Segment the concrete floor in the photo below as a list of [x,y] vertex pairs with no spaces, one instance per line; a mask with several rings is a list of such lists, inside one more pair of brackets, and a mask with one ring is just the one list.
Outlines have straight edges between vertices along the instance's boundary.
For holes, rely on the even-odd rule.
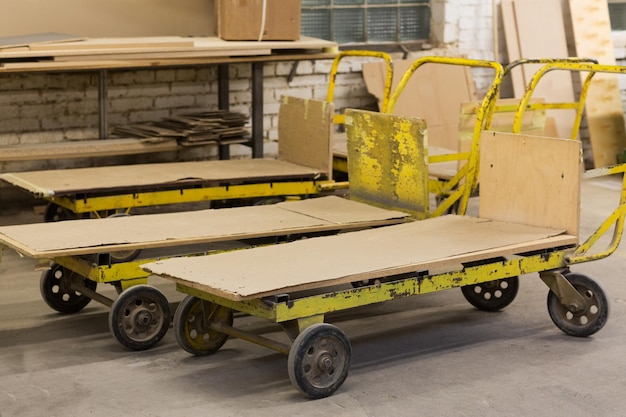
[[[471,307],[456,289],[348,311],[327,317],[347,334],[353,346],[352,366],[346,383],[331,397],[313,401],[304,399],[289,382],[286,357],[250,343],[231,339],[214,356],[192,357],[179,347],[171,330],[160,344],[147,352],[126,351],[108,332],[107,308],[94,302],[76,315],[60,315],[47,308],[39,293],[39,272],[34,272],[32,259],[20,259],[13,251],[5,251],[0,268],[0,417],[58,416],[215,416],[427,416],[565,416],[623,416],[626,412],[624,388],[626,381],[626,283],[623,272],[626,262],[626,244],[616,252],[607,259],[574,266],[573,271],[587,274],[602,284],[612,302],[609,323],[593,337],[582,339],[566,336],[553,325],[546,310],[547,288],[536,274],[521,277],[519,294],[511,305],[499,313],[482,312]],[[583,188],[581,237],[586,237],[617,204],[622,181],[614,178],[584,182]],[[269,323],[243,316],[236,323],[251,331],[280,334],[278,329]],[[169,282],[154,279],[150,282],[164,291],[172,303],[182,299]],[[0,218],[2,224],[40,220],[24,213]]]

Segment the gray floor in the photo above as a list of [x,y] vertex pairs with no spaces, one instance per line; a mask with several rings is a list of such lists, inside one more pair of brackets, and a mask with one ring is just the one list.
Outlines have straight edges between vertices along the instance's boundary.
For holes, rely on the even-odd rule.
[[[171,330],[157,347],[145,352],[126,351],[108,332],[107,308],[94,302],[77,315],[58,315],[46,306],[39,295],[39,272],[33,271],[33,260],[19,258],[13,251],[5,251],[0,268],[0,413],[1,417],[57,416],[328,416],[585,416],[625,416],[626,358],[623,351],[626,344],[626,283],[622,272],[626,263],[626,244],[614,254],[606,259],[579,265],[572,270],[590,275],[603,285],[611,301],[611,314],[607,325],[594,336],[582,339],[565,336],[552,324],[546,309],[547,288],[536,274],[521,277],[520,291],[514,303],[499,313],[485,313],[472,308],[457,289],[352,310],[328,317],[346,333],[354,347],[350,374],[344,385],[331,397],[313,401],[304,399],[289,382],[286,357],[252,344],[231,338],[216,355],[194,358],[179,348]],[[615,178],[585,182],[583,189],[581,237],[587,237],[617,204],[621,182]],[[279,334],[277,327],[251,317],[240,317],[237,323],[250,331]],[[169,282],[154,279],[150,282],[164,291],[172,303],[182,299]],[[26,214],[0,218],[2,224],[36,221],[40,218]]]

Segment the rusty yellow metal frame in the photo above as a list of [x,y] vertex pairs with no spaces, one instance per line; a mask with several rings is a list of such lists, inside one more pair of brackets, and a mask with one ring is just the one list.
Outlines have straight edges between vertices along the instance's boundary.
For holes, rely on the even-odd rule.
[[[576,114],[570,136],[572,140],[577,138],[583,115],[586,98],[593,78],[596,73],[603,73],[626,74],[626,67],[622,66],[597,64],[594,60],[586,58],[571,58],[567,59],[541,60],[542,66],[534,73],[519,104],[514,120],[513,133],[520,133],[524,111],[531,109],[551,109],[574,110]],[[594,232],[567,257],[567,264],[573,264],[587,262],[604,258],[615,252],[622,238],[626,213],[626,163],[587,171],[583,174],[583,178],[591,178],[609,175],[622,174],[623,182],[618,206]],[[581,86],[581,90],[577,101],[552,103],[529,103],[539,83],[547,73],[558,70],[570,72],[583,72],[587,74]],[[591,250],[598,241],[613,228],[613,235],[609,244],[606,249],[591,253]]]
[[[465,214],[470,197],[476,188],[478,175],[479,142],[480,132],[489,129],[493,113],[504,73],[504,69],[501,64],[492,61],[461,58],[428,56],[416,59],[403,75],[398,85],[391,95],[387,109],[387,113],[393,113],[397,100],[413,75],[421,65],[433,63],[462,66],[474,68],[489,68],[494,70],[494,77],[491,85],[482,100],[477,112],[471,148],[467,162],[463,168],[451,180],[438,180],[441,184],[430,184],[430,190],[439,190],[441,199],[440,203],[430,216],[438,216],[448,212],[453,205],[458,203],[457,214]],[[442,156],[429,157],[429,163],[444,160]],[[449,160],[459,160],[463,156],[453,153]]]
[[[345,58],[350,57],[359,57],[377,59],[382,59],[386,65],[386,75],[382,100],[381,101],[381,111],[386,113],[389,97],[391,92],[393,75],[393,65],[391,55],[381,51],[359,50],[346,50],[338,53],[334,58],[329,77],[329,82],[326,101],[329,102],[334,102],[334,95],[336,84],[336,79],[339,69],[340,62]],[[345,123],[345,114],[339,114],[334,116],[334,124],[341,124]]]
[[[344,289],[293,298],[287,297],[272,297],[239,301],[233,301],[217,295],[208,293],[180,283],[176,287],[178,291],[222,306],[276,323],[281,323],[283,327],[301,329],[313,322],[322,322],[325,314],[402,298],[501,279],[536,272],[559,269],[565,266],[566,250],[535,254],[504,261],[497,261],[449,272],[429,275],[417,272],[411,277],[385,282],[378,282],[368,286]],[[275,350],[271,342],[266,344],[263,339],[259,340],[245,339]]]
[[46,199],[75,213],[94,213],[107,210],[128,210],[132,208],[206,201],[251,198],[259,198],[281,196],[298,196],[313,195],[330,190],[347,187],[347,183],[337,183],[331,180],[311,180],[309,181],[274,182],[267,183],[206,187],[198,188],[184,188],[173,190],[167,190],[146,192],[130,193],[108,196],[98,196],[81,198],[72,196],[57,196]]

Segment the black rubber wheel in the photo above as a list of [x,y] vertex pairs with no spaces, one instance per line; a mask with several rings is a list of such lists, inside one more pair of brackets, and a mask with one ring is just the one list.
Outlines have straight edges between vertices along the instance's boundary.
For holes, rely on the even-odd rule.
[[90,298],[73,289],[72,281],[78,277],[82,279],[84,286],[94,291],[97,286],[96,282],[83,277],[76,273],[58,264],[53,263],[50,269],[42,273],[40,280],[40,291],[43,298],[47,305],[58,312],[66,314],[75,313],[81,310],[91,302]]
[[[120,263],[129,262],[137,258],[142,250],[138,249],[135,249],[133,250],[116,251],[109,253],[111,258],[111,262],[116,263]],[[130,215],[126,213],[115,213],[108,216],[108,218],[124,217],[128,217]]]
[[167,298],[157,289],[148,285],[135,285],[123,291],[113,303],[109,315],[109,327],[111,332],[122,345],[132,350],[145,350],[154,346],[163,338],[167,331],[170,323],[170,308]]
[[186,351],[194,355],[206,355],[214,353],[220,349],[228,339],[228,335],[209,328],[210,323],[221,323],[232,326],[233,322],[233,313],[231,309],[191,296],[187,296],[179,305],[175,312],[173,323],[176,339],[179,345]]
[[345,334],[335,326],[324,323],[319,323],[306,328],[295,339],[290,349],[288,359],[288,371],[291,382],[302,393],[306,396],[313,399],[323,398],[332,395],[344,382],[347,377],[351,359],[351,346]]
[[472,305],[477,308],[484,311],[497,311],[502,309],[509,305],[515,298],[518,292],[519,286],[519,277],[511,277],[467,286],[461,287],[462,292],[467,301]]
[[579,337],[587,337],[599,331],[606,323],[608,319],[610,309],[608,300],[605,292],[599,284],[590,278],[581,274],[570,273],[564,276],[586,300],[586,306],[581,309],[564,305],[554,294],[552,291],[549,291],[547,299],[547,306],[550,317],[554,323],[560,330],[569,335]]
[[54,203],[49,203],[46,208],[44,214],[44,222],[54,222],[68,220],[74,220],[82,218],[86,218],[89,216],[88,213],[82,214],[75,213],[68,209],[58,205]]

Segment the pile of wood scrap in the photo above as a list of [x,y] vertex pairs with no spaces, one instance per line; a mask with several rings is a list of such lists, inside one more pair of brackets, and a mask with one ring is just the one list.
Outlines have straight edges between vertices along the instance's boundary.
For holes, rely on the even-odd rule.
[[176,140],[179,145],[186,146],[204,145],[209,143],[224,144],[244,143],[250,140],[250,130],[245,126],[249,119],[245,114],[223,110],[206,110],[188,113],[165,118],[159,121],[128,125],[117,126],[113,128],[112,134],[119,137],[134,137],[141,138],[145,141],[158,142],[163,141]]

